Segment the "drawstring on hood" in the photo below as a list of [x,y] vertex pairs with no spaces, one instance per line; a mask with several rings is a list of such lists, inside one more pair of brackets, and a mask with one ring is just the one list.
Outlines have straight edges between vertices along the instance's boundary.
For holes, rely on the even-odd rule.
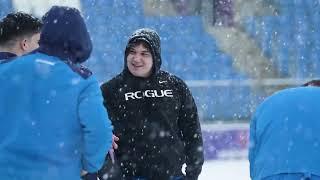
[[47,54],[52,56],[56,56],[64,60],[70,61],[76,64],[81,63],[87,60],[91,54],[92,48],[92,43],[84,21],[80,13],[77,9],[68,7],[60,6],[53,6],[46,14],[42,19],[44,24],[42,30],[39,45],[39,51]]
[[161,51],[160,38],[156,31],[147,28],[143,28],[137,30],[130,36],[125,50],[124,63],[124,70],[125,72],[129,72],[127,65],[127,57],[129,53],[129,47],[132,47],[132,44],[134,44],[138,42],[139,41],[143,41],[148,44],[151,50],[153,61],[153,71],[151,75],[151,76],[158,73],[160,69],[162,61],[161,58]]

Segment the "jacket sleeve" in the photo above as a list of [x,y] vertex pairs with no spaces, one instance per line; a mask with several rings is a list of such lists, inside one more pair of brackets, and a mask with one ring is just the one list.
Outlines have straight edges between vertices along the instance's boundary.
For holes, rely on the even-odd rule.
[[183,141],[184,141],[185,146],[186,166],[187,164],[186,171],[186,178],[192,180],[196,180],[201,172],[204,161],[203,148],[203,143],[201,130],[198,115],[197,108],[191,93],[186,84],[182,82],[182,106],[179,117],[179,122],[178,122]]
[[93,81],[82,91],[80,95],[79,100],[78,112],[83,134],[84,141],[84,145],[83,156],[82,161],[83,169],[89,172],[97,172],[102,166],[106,155],[112,144],[112,126],[105,109],[104,108],[102,103],[103,101],[100,89],[97,81]]
[[255,159],[256,143],[256,113],[251,120],[250,123],[250,127],[249,144],[249,154],[248,154],[250,166],[250,176],[252,180],[254,177],[254,165]]
[[255,160],[256,156],[257,148],[259,145],[259,139],[257,129],[257,123],[259,122],[259,118],[261,115],[263,111],[265,104],[263,101],[256,109],[255,113],[254,113],[250,122],[250,128],[249,133],[250,131],[249,138],[249,150],[248,155],[250,166],[250,175],[251,179],[254,179],[255,177]]

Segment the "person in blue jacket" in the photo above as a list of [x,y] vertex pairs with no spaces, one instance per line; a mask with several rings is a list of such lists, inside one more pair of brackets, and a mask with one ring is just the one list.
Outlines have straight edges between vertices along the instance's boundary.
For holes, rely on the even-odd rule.
[[67,7],[53,6],[42,19],[44,24],[42,30],[38,49],[28,55],[19,57],[14,60],[0,64],[0,123],[0,180],[79,180],[81,170],[88,172],[97,172],[102,166],[105,157],[112,144],[112,126],[103,105],[103,100],[98,82],[89,70],[80,64],[88,59],[92,50],[92,44],[84,20],[77,9]]
[[40,31],[42,26],[42,22],[37,18],[29,14],[21,12],[16,12],[14,13],[10,13],[0,21],[0,63],[6,61],[13,60],[16,56],[20,56],[28,53],[38,48],[39,47],[38,42],[40,38]]
[[279,91],[266,99],[263,103],[259,105],[251,120],[250,129],[249,158],[250,164],[250,175],[252,180],[320,180],[320,123],[319,119],[320,95],[320,81],[316,80],[307,83],[302,87],[291,88]]

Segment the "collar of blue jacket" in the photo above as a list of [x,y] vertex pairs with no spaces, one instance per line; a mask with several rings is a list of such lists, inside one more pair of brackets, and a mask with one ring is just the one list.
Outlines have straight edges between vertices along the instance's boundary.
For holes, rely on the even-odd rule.
[[18,55],[8,52],[0,52],[0,64],[3,63],[7,62],[11,60],[17,56]]
[[44,24],[42,30],[39,43],[39,47],[38,51],[49,55],[58,57],[64,60],[72,61],[72,62],[77,64],[86,61],[89,57],[91,53],[92,49],[92,43],[84,21],[80,13],[77,9],[68,7],[60,6],[53,6],[44,16],[42,19]]

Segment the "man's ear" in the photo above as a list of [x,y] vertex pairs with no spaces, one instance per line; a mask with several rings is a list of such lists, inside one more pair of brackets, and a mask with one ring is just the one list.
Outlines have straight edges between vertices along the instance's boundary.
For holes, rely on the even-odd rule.
[[20,48],[24,51],[26,51],[28,48],[27,39],[23,38],[20,42]]

